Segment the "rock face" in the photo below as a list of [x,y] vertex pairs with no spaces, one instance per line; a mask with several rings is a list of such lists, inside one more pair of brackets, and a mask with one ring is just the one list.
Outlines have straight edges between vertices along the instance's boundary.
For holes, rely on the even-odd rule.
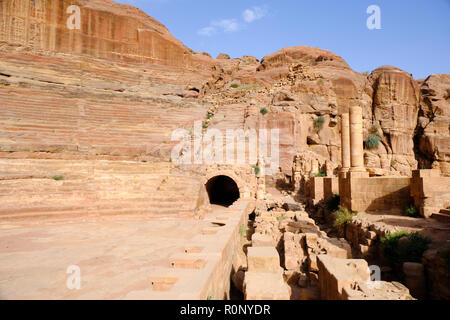
[[[77,0],[73,1],[65,0],[60,1],[48,0],[6,0],[1,2],[2,10],[2,22],[0,26],[0,39],[10,44],[26,46],[32,50],[49,51],[78,54],[84,54],[94,57],[126,61],[134,61],[183,67],[195,65],[195,60],[191,51],[169,33],[166,27],[137,8],[107,0]],[[76,26],[75,19],[79,19],[79,29],[68,29],[68,23]],[[80,8],[80,16],[72,17],[76,12],[73,6]]]
[[419,88],[412,76],[397,68],[389,66],[384,66],[373,71],[369,78],[373,95],[372,109],[367,114],[371,117],[366,118],[367,138],[372,127],[374,132],[381,129],[382,139],[380,144],[377,149],[366,152],[367,166],[397,171],[406,175],[411,175],[411,168],[417,167],[417,162],[415,159],[413,139],[417,123],[417,118],[420,105],[420,99]]
[[416,146],[419,161],[422,167],[430,167],[440,169],[443,174],[450,175],[450,165],[449,161],[450,157],[450,75],[444,74],[439,75],[432,75],[423,82],[420,88],[423,101],[419,112],[418,131]]
[[227,54],[222,53],[218,55],[217,58],[218,59],[222,59],[229,60],[230,58],[231,57]]
[[[422,82],[415,81],[410,74],[395,67],[381,67],[368,76],[353,71],[344,59],[329,51],[304,46],[285,48],[261,59],[249,56],[233,59],[222,53],[215,60],[207,52],[194,52],[170,34],[167,28],[137,8],[107,0],[0,0],[0,222],[22,222],[32,219],[72,219],[121,215],[134,215],[151,219],[202,219],[213,211],[205,186],[216,176],[225,175],[235,182],[233,193],[239,194],[245,218],[253,211],[245,199],[270,199],[266,188],[292,183],[300,194],[323,187],[323,178],[315,178],[313,185],[301,184],[317,173],[336,174],[341,164],[341,116],[356,106],[363,110],[364,138],[379,137],[381,143],[375,148],[365,148],[365,165],[376,175],[409,175],[418,167],[439,169],[443,174],[450,175],[450,75],[433,75]],[[289,299],[295,296],[332,299],[410,298],[408,291],[396,284],[382,283],[381,292],[365,286],[369,275],[366,261],[349,259],[352,250],[346,240],[329,238],[301,207],[286,205],[284,210],[276,206],[255,211],[255,232],[244,269],[238,268],[234,280],[247,299]],[[173,136],[180,128],[189,133],[186,139],[190,142],[211,128],[224,133],[228,130],[279,129],[279,162],[267,161],[237,165],[211,165],[204,160],[193,166],[173,162],[174,147],[177,143]],[[203,268],[207,262],[201,255],[188,260],[185,256],[203,249],[193,246],[185,249],[185,254],[172,256],[170,261],[175,268]],[[362,238],[356,227],[348,227],[346,236],[366,254],[379,234],[369,230]],[[235,236],[245,224],[233,225],[218,215],[213,227],[201,229],[202,236],[217,234],[220,227],[233,228]],[[438,295],[448,295],[436,276],[433,290]],[[157,289],[164,290],[174,283],[157,277]],[[251,166],[276,166],[275,175],[263,177],[264,168]],[[429,264],[443,268],[443,262],[432,257]],[[187,153],[189,148],[179,148],[178,156]],[[231,260],[226,269],[225,275],[231,273]],[[323,192],[313,194],[323,199]]]
[[[222,130],[279,129],[279,173],[267,178],[267,184],[295,182],[302,192],[301,181],[319,172],[336,173],[341,164],[340,117],[353,106],[362,106],[365,138],[374,133],[374,125],[381,139],[379,147],[365,151],[365,164],[376,175],[409,175],[418,165],[424,168],[436,167],[449,176],[449,101],[450,75],[433,75],[419,84],[407,73],[394,67],[385,66],[376,70],[368,77],[352,70],[343,59],[330,51],[302,46],[285,48],[261,59],[249,56],[233,59],[221,54],[216,60],[206,53],[192,51],[171,35],[166,27],[136,8],[106,0],[33,0],[2,0],[0,4],[0,100],[2,108],[0,115],[0,157],[9,159],[104,160],[170,162],[173,149],[172,133],[179,128],[194,133],[194,121],[200,121],[204,128]],[[80,9],[78,29],[76,8]]]

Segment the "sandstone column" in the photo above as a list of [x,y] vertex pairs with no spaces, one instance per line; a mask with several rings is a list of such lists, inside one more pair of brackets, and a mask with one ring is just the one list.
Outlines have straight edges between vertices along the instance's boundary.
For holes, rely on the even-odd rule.
[[265,174],[265,163],[261,159],[257,162],[257,166],[261,169],[260,170],[257,176],[257,189],[256,198],[259,200],[264,200],[266,196]]
[[351,164],[350,149],[350,126],[349,113],[344,113],[346,114],[342,114],[341,123],[341,147],[342,163],[342,167],[341,172],[348,172],[350,169]]
[[350,139],[351,161],[351,172],[366,172],[364,165],[363,135],[362,118],[362,108],[358,106],[354,106],[350,108]]

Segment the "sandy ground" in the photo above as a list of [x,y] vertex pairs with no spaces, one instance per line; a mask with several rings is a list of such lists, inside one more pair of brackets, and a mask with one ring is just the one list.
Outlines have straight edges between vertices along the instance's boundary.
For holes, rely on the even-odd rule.
[[[169,267],[168,257],[175,253],[182,252],[186,243],[200,232],[205,222],[190,220],[156,221],[136,218],[118,219],[109,219],[105,220],[72,222],[60,222],[33,224],[22,226],[0,226],[0,299],[122,299],[129,291],[147,289],[151,284],[149,277],[154,268]],[[81,290],[69,290],[65,282],[74,274],[67,274],[68,267],[74,265],[80,268]]]

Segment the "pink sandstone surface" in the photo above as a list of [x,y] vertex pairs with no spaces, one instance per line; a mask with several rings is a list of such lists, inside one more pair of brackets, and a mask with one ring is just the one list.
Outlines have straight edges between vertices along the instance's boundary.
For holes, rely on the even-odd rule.
[[[2,0],[0,6],[0,191],[1,261],[10,261],[0,266],[1,274],[10,278],[1,292],[10,298],[148,298],[148,293],[139,283],[148,276],[140,271],[143,266],[157,266],[174,252],[173,266],[206,268],[221,283],[220,270],[205,262],[201,254],[190,260],[183,256],[184,242],[196,233],[198,237],[217,236],[216,227],[204,228],[202,219],[211,212],[202,187],[209,177],[222,173],[232,177],[238,184],[242,198],[255,198],[257,181],[250,166],[225,168],[200,166],[188,167],[171,164],[171,152],[175,144],[171,139],[172,132],[179,127],[192,131],[194,121],[200,121],[212,129],[280,128],[280,156],[279,173],[265,180],[272,188],[277,181],[293,182],[295,172],[305,177],[320,170],[336,174],[341,163],[341,116],[356,104],[363,108],[364,139],[368,139],[374,126],[381,139],[378,147],[364,150],[364,163],[371,175],[411,177],[413,170],[435,168],[444,177],[450,177],[450,74],[430,75],[426,80],[416,80],[407,72],[392,66],[383,66],[366,75],[353,71],[343,58],[327,50],[302,46],[284,48],[261,59],[249,56],[231,59],[225,53],[214,59],[208,54],[191,50],[170,34],[166,27],[137,8],[107,0],[34,0]],[[61,268],[71,262],[67,255],[80,253],[86,243],[99,241],[98,247],[88,248],[82,261],[100,275],[102,263],[118,264],[118,257],[125,256],[134,282],[125,290],[73,296],[58,291],[52,296],[49,283],[53,270],[38,252],[43,252],[53,262],[61,258]],[[322,235],[309,220],[299,227],[287,225],[281,229],[306,232],[305,260],[318,272],[317,257],[325,251],[341,256],[347,253],[347,247],[338,240],[336,245]],[[221,239],[221,253],[234,250],[242,222],[240,217]],[[68,5],[79,5],[83,18],[80,30],[69,30],[66,25]],[[274,230],[275,238],[263,239],[265,244],[281,240],[279,228],[283,223],[270,215],[267,229]],[[164,273],[152,280],[156,287],[164,289],[173,285],[173,275]],[[374,296],[360,287],[354,286],[338,293],[349,297]],[[278,298],[293,295],[277,273],[272,280],[279,287]],[[205,282],[204,290],[191,296],[205,298],[213,291],[217,296],[223,289]],[[132,245],[147,240],[146,233],[155,234],[142,252]],[[38,259],[37,269],[28,270],[24,267],[30,259]],[[81,235],[76,231],[80,225],[78,220],[91,221]],[[35,273],[43,273],[43,279],[24,286]],[[114,268],[109,275],[119,284],[123,277]],[[300,295],[318,297],[317,286],[312,291],[302,290]],[[138,222],[120,222],[127,214],[137,218]],[[248,214],[244,208],[231,209],[237,216]],[[289,262],[294,270],[301,261],[294,256]],[[323,116],[323,126],[317,130],[314,123]],[[271,291],[251,284],[257,298],[259,290]],[[132,244],[118,243],[127,235]],[[112,230],[122,238],[107,238]],[[66,219],[74,219],[74,224],[64,226]],[[172,242],[165,247],[164,242],[169,234]],[[300,243],[291,244],[286,247],[299,249]],[[269,114],[261,115],[260,108],[266,108]],[[71,249],[65,254],[61,254],[64,246]],[[317,197],[323,197],[323,190],[318,190]],[[144,262],[143,254],[153,257]],[[52,228],[44,225],[50,221],[54,224]],[[190,247],[196,255],[195,242]],[[219,210],[219,215],[232,216]],[[261,278],[259,274],[247,277]]]

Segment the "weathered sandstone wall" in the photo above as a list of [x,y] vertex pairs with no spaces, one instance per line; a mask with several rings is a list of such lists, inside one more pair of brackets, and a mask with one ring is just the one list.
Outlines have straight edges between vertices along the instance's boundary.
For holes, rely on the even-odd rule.
[[[84,54],[99,58],[138,62],[148,62],[156,64],[185,67],[194,65],[193,52],[170,34],[166,27],[140,10],[129,5],[120,4],[107,0],[32,0],[1,0],[0,6],[2,10],[0,25],[0,40],[9,44],[25,46],[34,51],[48,51],[75,54]],[[69,29],[67,23],[74,11],[69,8],[74,5],[80,7],[80,29]]]
[[[365,139],[375,127],[382,140],[377,148],[365,150],[365,164],[374,175],[397,175],[410,176],[413,169],[437,167],[448,176],[448,142],[449,136],[448,120],[450,82],[448,75],[433,75],[422,82],[415,81],[410,74],[395,67],[385,66],[377,69],[369,76],[353,71],[342,57],[326,50],[301,46],[282,49],[259,60],[249,56],[233,59],[213,59],[205,53],[195,53],[173,37],[163,25],[136,8],[106,0],[50,1],[2,0],[0,4],[2,11],[0,17],[0,90],[8,112],[1,114],[1,130],[5,132],[1,149],[6,152],[28,151],[27,157],[38,151],[62,154],[84,150],[93,155],[141,157],[150,155],[168,161],[171,148],[170,136],[175,128],[192,129],[193,120],[202,120],[211,128],[225,129],[280,128],[280,177],[293,179],[294,159],[301,157],[307,162],[316,161],[319,165],[312,167],[304,163],[297,173],[304,176],[327,170],[330,175],[341,165],[340,118],[353,104],[363,107]],[[81,10],[80,30],[67,28],[68,5],[78,5]],[[204,118],[213,105],[218,109],[210,120]],[[259,113],[263,107],[269,112],[264,116]],[[43,117],[38,117],[38,108],[43,108]]]

